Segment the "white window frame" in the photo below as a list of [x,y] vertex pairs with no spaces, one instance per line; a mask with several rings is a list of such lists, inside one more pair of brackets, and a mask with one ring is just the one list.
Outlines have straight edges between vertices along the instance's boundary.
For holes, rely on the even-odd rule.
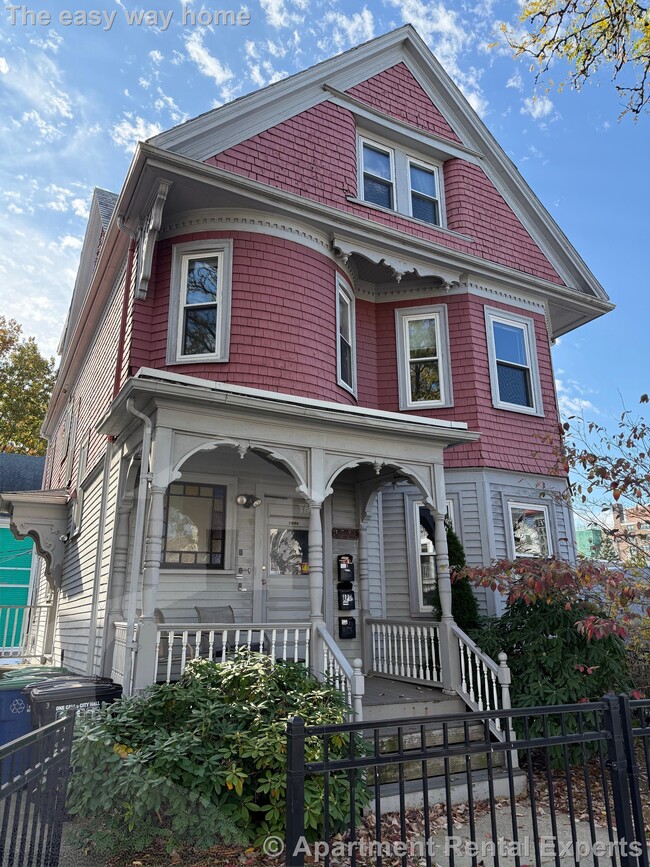
[[[453,406],[451,370],[447,312],[447,305],[432,305],[434,306],[401,308],[395,309],[398,372],[400,410]],[[410,362],[408,350],[408,323],[414,319],[436,319],[438,343],[438,359],[441,395],[439,400],[415,401],[411,400],[410,375]]]
[[[437,228],[446,228],[446,221],[444,198],[442,164],[436,161],[432,161],[411,151],[404,150],[387,141],[365,135],[359,131],[358,136],[358,200],[368,207],[391,213],[395,213],[413,220],[422,225]],[[364,164],[364,144],[391,156],[392,207],[388,208],[365,199],[364,180],[365,169]],[[413,216],[410,170],[412,164],[434,174],[436,179],[438,212],[439,223],[432,223]]]
[[[442,226],[442,212],[441,191],[440,182],[441,174],[438,167],[424,162],[407,155],[408,204],[410,217],[426,224],[438,227]],[[437,197],[432,197],[418,191],[414,191],[411,185],[411,176],[410,171],[412,165],[434,175]],[[414,194],[436,203],[438,215],[438,222],[434,223],[415,217],[413,213],[413,196]]]
[[[186,364],[212,362],[227,362],[229,357],[230,322],[232,283],[232,254],[233,242],[228,239],[207,240],[177,244],[173,248],[170,288],[170,299],[167,356],[167,364]],[[184,293],[189,261],[201,256],[219,259],[219,265],[215,346],[215,352],[189,355],[183,354]]]
[[546,534],[548,549],[546,557],[552,557],[554,549],[552,535],[552,528],[549,510],[546,505],[535,502],[508,501],[507,506],[507,513],[509,528],[509,536],[513,559],[522,558],[530,558],[536,556],[524,553],[518,553],[516,549],[516,542],[514,534],[513,509],[533,510],[543,514],[546,526]]
[[[411,543],[414,547],[413,559],[415,568],[414,573],[415,582],[411,581],[410,604],[411,615],[417,617],[430,617],[432,612],[432,605],[424,605],[421,562],[422,556],[420,538],[420,508],[428,508],[423,500],[407,496],[406,503],[411,505],[411,521],[407,523],[407,528],[411,523]],[[437,564],[435,546],[434,542],[434,553],[429,556],[433,556],[435,578],[437,584]]]
[[[356,352],[356,328],[355,305],[355,297],[350,285],[337,273],[336,289],[336,330],[337,352],[337,383],[356,397],[357,393]],[[346,383],[342,376],[340,344],[341,338],[341,328],[339,304],[341,297],[348,306],[350,329],[351,367],[351,373],[352,383]]]
[[[495,408],[532,415],[543,416],[542,398],[538,364],[534,321],[527,317],[493,308],[485,307],[485,314],[487,343],[490,372],[492,402]],[[498,363],[494,333],[494,323],[499,323],[518,328],[523,331],[528,363],[526,367],[528,371],[532,406],[526,406],[505,401],[501,399],[499,390],[498,369]]]
[[375,175],[371,172],[367,172],[370,176],[378,178],[379,181],[390,183],[392,207],[387,209],[383,206],[373,202],[368,202],[368,204],[387,210],[393,211],[397,210],[397,194],[395,152],[393,148],[387,145],[360,135],[358,140],[359,178],[359,198],[365,202],[365,188],[364,179],[366,172],[364,154],[364,145],[388,155],[390,160],[390,168],[391,178],[387,179]]

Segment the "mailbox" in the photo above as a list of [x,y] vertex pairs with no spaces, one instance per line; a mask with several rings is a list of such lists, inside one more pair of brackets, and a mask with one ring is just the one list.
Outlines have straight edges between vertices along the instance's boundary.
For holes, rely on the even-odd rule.
[[337,557],[337,578],[338,582],[350,582],[354,580],[354,569],[353,556],[348,554],[342,554]]
[[338,597],[338,609],[344,611],[349,611],[355,609],[356,605],[355,598],[355,593],[350,582],[340,582],[337,587]]
[[339,639],[352,639],[356,638],[356,619],[352,617],[339,617]]

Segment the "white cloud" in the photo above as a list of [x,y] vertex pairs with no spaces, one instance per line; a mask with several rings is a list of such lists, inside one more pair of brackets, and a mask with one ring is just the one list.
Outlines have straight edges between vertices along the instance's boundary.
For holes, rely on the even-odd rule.
[[36,128],[38,132],[40,141],[54,141],[62,137],[63,133],[59,128],[42,118],[36,110],[23,113],[21,120],[21,124],[32,123]]
[[523,104],[520,110],[521,114],[529,114],[535,121],[549,116],[554,108],[553,101],[546,96],[540,97],[530,97],[523,100]]
[[133,113],[126,112],[122,120],[114,125],[111,131],[111,137],[114,143],[126,151],[130,153],[139,141],[144,141],[158,134],[162,131],[162,127],[157,123],[148,121],[139,116],[134,116]]
[[221,86],[233,79],[234,75],[232,71],[228,66],[223,64],[215,57],[208,50],[203,43],[203,32],[200,30],[194,30],[186,40],[185,43],[189,58],[195,63],[202,74],[213,79],[218,86]]
[[330,36],[331,43],[340,51],[350,46],[373,39],[374,33],[374,20],[372,12],[365,6],[361,12],[347,16],[340,12],[328,12],[324,18],[325,24],[333,26]]
[[[304,16],[295,11],[290,10],[284,0],[260,0],[260,4],[265,14],[266,22],[271,26],[279,29],[296,24],[301,24],[304,20]],[[294,6],[301,10],[305,9],[307,5],[306,0],[294,0]]]
[[523,90],[524,83],[519,71],[516,71],[508,80],[506,84],[506,88],[512,88],[521,91]]
[[249,76],[252,82],[258,87],[263,87],[266,83],[266,78],[261,74],[260,67],[257,63],[249,66]]
[[565,419],[572,416],[577,416],[582,417],[586,411],[591,414],[600,414],[598,408],[589,400],[582,396],[588,392],[578,384],[575,380],[570,380],[565,384],[564,380],[556,379],[555,384],[558,397],[559,408],[561,417]]
[[80,250],[83,244],[82,239],[78,237],[70,235],[66,235],[59,239],[59,245],[61,250],[71,249],[72,250]]
[[9,66],[5,58],[6,57],[0,57],[0,74],[7,74],[9,70]]
[[154,64],[158,65],[162,62],[163,58],[162,54],[159,50],[155,49],[149,52],[149,57]]
[[86,200],[79,198],[77,198],[72,200],[71,204],[73,212],[80,218],[87,219],[89,214],[89,208],[88,204]]
[[28,106],[35,108],[41,116],[52,118],[56,116],[67,119],[73,119],[72,102],[70,96],[56,84],[61,80],[61,72],[51,58],[42,54],[30,56],[27,62],[12,68],[6,79],[6,87],[18,96],[23,107]]

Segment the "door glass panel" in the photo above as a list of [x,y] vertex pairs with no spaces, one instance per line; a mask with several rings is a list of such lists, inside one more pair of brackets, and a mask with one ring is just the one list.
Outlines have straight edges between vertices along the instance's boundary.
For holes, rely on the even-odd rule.
[[295,575],[304,574],[308,568],[308,531],[300,529],[276,528],[269,528],[269,570],[271,575]]

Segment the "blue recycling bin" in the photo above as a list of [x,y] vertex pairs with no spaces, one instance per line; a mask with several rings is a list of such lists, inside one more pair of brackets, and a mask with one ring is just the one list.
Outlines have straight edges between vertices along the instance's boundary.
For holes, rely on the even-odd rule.
[[[8,681],[0,680],[0,747],[29,733],[32,729],[31,708],[28,696],[23,694],[23,689],[28,685],[33,682],[33,678],[13,678]],[[0,784],[4,784],[18,774],[22,773],[29,765],[31,750],[27,748],[3,760],[0,767]]]

